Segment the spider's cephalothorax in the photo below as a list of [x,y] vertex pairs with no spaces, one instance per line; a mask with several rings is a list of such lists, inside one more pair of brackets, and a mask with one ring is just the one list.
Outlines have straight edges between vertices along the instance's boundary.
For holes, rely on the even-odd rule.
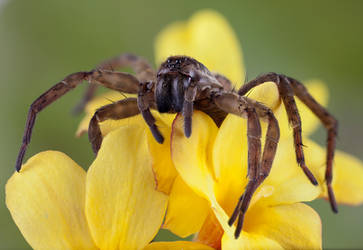
[[[247,120],[248,160],[248,173],[249,181],[228,222],[231,226],[238,218],[235,237],[239,237],[243,225],[244,217],[254,192],[269,174],[275,155],[279,138],[279,128],[278,123],[272,111],[264,105],[244,95],[255,86],[271,81],[277,85],[280,96],[285,106],[288,118],[292,128],[297,162],[314,186],[318,184],[315,178],[306,165],[302,146],[301,121],[294,98],[295,94],[319,118],[326,128],[328,133],[327,148],[327,165],[325,177],[331,206],[334,212],[338,211],[331,184],[332,180],[332,170],[337,130],[337,122],[332,115],[313,98],[299,81],[290,77],[274,73],[267,73],[243,85],[238,91],[234,90],[229,80],[220,74],[212,73],[201,63],[191,57],[183,56],[171,56],[160,66],[158,73],[154,71],[146,60],[137,56],[129,54],[123,54],[102,63],[92,71],[75,73],[68,76],[37,98],[30,107],[22,143],[16,164],[16,170],[20,171],[24,155],[29,142],[37,113],[85,80],[91,83],[87,92],[77,109],[82,110],[85,104],[93,97],[97,84],[124,93],[137,94],[137,98],[126,98],[102,107],[97,110],[90,121],[88,133],[93,150],[97,153],[102,143],[102,136],[99,123],[109,119],[121,119],[141,114],[149,127],[156,141],[163,144],[164,138],[157,127],[150,109],[155,109],[162,113],[181,113],[184,118],[184,132],[187,137],[191,135],[193,109],[198,109],[208,114],[215,122],[219,126],[229,112]],[[261,147],[261,132],[260,119],[268,123],[263,151]],[[114,69],[129,66],[134,70],[135,75],[114,71]]]
[[184,98],[185,89],[190,85],[191,81],[191,77],[189,73],[186,69],[190,64],[188,58],[184,57],[174,57],[169,59],[162,64],[157,74],[157,79],[155,89],[155,99],[158,111],[162,113],[169,112],[173,113],[177,112],[181,112],[183,108]]
[[173,113],[183,111],[185,92],[189,87],[194,86],[201,83],[202,78],[208,77],[210,87],[212,81],[219,86],[220,84],[215,80],[210,72],[203,64],[192,58],[184,56],[174,56],[169,58],[163,63],[162,63],[157,73],[157,79],[155,89],[155,99],[158,111],[162,113],[166,112]]

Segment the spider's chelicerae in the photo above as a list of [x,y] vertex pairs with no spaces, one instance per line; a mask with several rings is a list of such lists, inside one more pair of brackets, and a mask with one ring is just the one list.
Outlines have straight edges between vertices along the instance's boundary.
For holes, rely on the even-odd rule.
[[[331,184],[332,178],[332,168],[337,130],[337,120],[310,95],[304,85],[295,79],[280,74],[272,73],[264,74],[245,84],[237,91],[233,89],[231,82],[225,77],[219,74],[212,73],[201,63],[191,57],[183,56],[171,56],[160,67],[156,73],[145,59],[129,54],[123,54],[102,63],[92,71],[75,73],[68,76],[47,91],[34,101],[30,107],[22,144],[16,163],[16,170],[20,171],[23,158],[31,137],[32,130],[37,113],[85,80],[91,83],[83,100],[78,108],[82,110],[84,106],[93,96],[96,86],[100,85],[124,93],[138,94],[137,98],[127,98],[99,108],[95,113],[89,124],[88,135],[94,152],[97,153],[102,143],[102,137],[99,123],[108,119],[121,119],[133,116],[141,113],[157,142],[163,143],[164,139],[157,126],[149,109],[155,109],[162,113],[182,113],[184,120],[184,132],[186,137],[190,137],[192,130],[192,117],[193,109],[201,110],[210,116],[219,127],[228,112],[247,119],[248,153],[248,173],[249,181],[242,196],[238,201],[235,209],[228,222],[231,226],[238,217],[235,235],[237,239],[242,229],[244,217],[254,192],[269,174],[275,155],[279,138],[279,125],[272,111],[261,103],[244,96],[252,88],[265,82],[271,81],[276,84],[285,107],[290,124],[293,129],[294,142],[297,162],[313,185],[318,185],[318,182],[305,164],[301,132],[301,121],[294,98],[295,94],[319,118],[326,128],[328,133],[327,146],[327,165],[325,177],[332,211],[337,212],[337,207]],[[259,119],[266,121],[268,125],[264,149],[261,157],[261,128]],[[131,67],[136,75],[114,71],[115,68]]]

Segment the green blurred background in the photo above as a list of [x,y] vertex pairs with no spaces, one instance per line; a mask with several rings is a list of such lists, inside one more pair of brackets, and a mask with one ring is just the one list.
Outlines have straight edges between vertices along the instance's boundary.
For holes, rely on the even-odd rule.
[[[234,29],[243,47],[245,63],[249,80],[263,72],[281,72],[303,80],[314,78],[319,78],[328,84],[330,92],[329,108],[340,121],[338,148],[350,153],[363,160],[362,75],[363,61],[363,1],[217,1],[83,1],[65,1],[45,0],[41,1],[21,0],[0,1],[0,97],[1,116],[0,129],[1,137],[0,150],[1,154],[0,177],[0,249],[25,249],[29,247],[13,222],[4,202],[4,185],[12,173],[22,136],[28,108],[34,99],[67,74],[82,70],[89,70],[100,61],[123,52],[132,52],[143,56],[153,62],[153,44],[155,35],[166,25],[173,21],[186,19],[197,10],[205,8],[212,8],[224,14]],[[63,151],[82,166],[88,167],[94,156],[86,137],[75,139],[74,133],[81,118],[72,116],[70,112],[83,93],[84,85],[58,101],[40,114],[35,127],[31,144],[25,159],[40,151],[50,149]],[[334,216],[326,201],[316,201],[311,204],[321,215],[323,223],[323,248],[363,248],[363,207],[340,206],[340,213]],[[315,139],[324,144],[325,134],[323,129],[319,129],[314,135]],[[163,235],[159,238],[171,237]]]

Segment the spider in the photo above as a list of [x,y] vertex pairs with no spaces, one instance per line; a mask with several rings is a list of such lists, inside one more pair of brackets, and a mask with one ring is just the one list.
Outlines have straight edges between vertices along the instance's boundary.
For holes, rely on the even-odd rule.
[[[159,69],[156,73],[145,59],[131,54],[123,54],[100,64],[95,70],[70,74],[43,94],[31,104],[28,115],[22,144],[18,156],[15,170],[20,171],[23,158],[31,137],[32,130],[37,114],[50,104],[85,80],[91,84],[77,110],[82,110],[84,106],[93,96],[97,85],[101,85],[110,89],[125,93],[137,94],[137,98],[127,98],[102,107],[97,110],[90,121],[88,133],[93,151],[97,154],[102,142],[102,136],[99,123],[108,119],[121,119],[141,114],[151,131],[153,136],[158,143],[163,143],[164,139],[157,126],[150,109],[155,109],[161,113],[182,113],[184,120],[184,133],[186,137],[190,137],[192,132],[192,117],[193,109],[201,110],[210,116],[219,127],[229,112],[236,115],[247,119],[248,155],[248,183],[233,212],[228,222],[230,226],[238,219],[234,237],[238,238],[243,226],[244,217],[254,192],[269,174],[275,155],[280,135],[278,122],[270,108],[256,101],[245,96],[248,91],[265,82],[272,81],[277,85],[280,97],[285,107],[290,124],[293,130],[293,137],[297,162],[307,177],[314,186],[319,184],[305,164],[301,132],[302,133],[300,116],[294,98],[295,94],[321,121],[327,130],[327,166],[325,176],[331,207],[334,212],[338,211],[331,184],[332,178],[332,168],[338,124],[336,119],[310,95],[304,85],[295,79],[281,74],[273,73],[264,74],[245,84],[237,91],[232,86],[231,82],[223,75],[212,73],[201,63],[191,57],[183,56],[172,56],[162,63]],[[264,148],[261,157],[261,133],[260,118],[268,123]],[[113,69],[123,67],[131,67],[135,73],[135,76],[129,73],[117,72]]]

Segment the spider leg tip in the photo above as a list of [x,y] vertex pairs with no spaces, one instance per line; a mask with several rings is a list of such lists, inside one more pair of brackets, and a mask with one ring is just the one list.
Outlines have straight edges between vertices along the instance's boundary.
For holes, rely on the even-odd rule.
[[22,166],[21,162],[22,161],[18,159],[15,165],[15,170],[18,172],[20,172]]
[[339,212],[338,209],[338,208],[337,204],[335,200],[336,199],[332,200],[329,199],[332,211],[336,214]]
[[306,165],[301,165],[302,169],[303,170],[305,174],[313,185],[316,186],[319,184],[318,182],[312,173],[307,167]]
[[156,141],[160,144],[163,144],[164,140],[164,138],[160,133],[159,135],[155,135],[155,137]]
[[237,227],[234,234],[235,239],[238,239],[242,230],[242,228],[241,228],[237,226]]
[[314,186],[318,186],[319,184],[315,177],[311,174],[312,175],[308,175],[307,173],[307,176],[310,181]]
[[190,138],[191,134],[191,132],[185,131],[184,135],[185,133],[185,137]]
[[234,221],[232,217],[228,220],[228,225],[231,226],[233,225]]
[[315,176],[311,181],[314,186],[318,186],[318,183],[316,179],[315,180]]
[[328,194],[329,200],[331,207],[331,208],[334,213],[338,213],[338,208],[335,197],[333,190],[331,185],[328,185]]
[[336,214],[339,212],[337,206],[332,206],[332,211]]
[[237,239],[238,239],[241,233],[243,226],[244,220],[244,216],[245,216],[244,212],[240,211],[239,214],[237,224],[237,225],[234,235],[236,240]]
[[163,144],[164,140],[164,138],[162,134],[160,132],[156,126],[157,125],[154,125],[150,127],[152,134],[155,139],[159,144]]
[[189,124],[190,125],[185,125],[184,130],[184,135],[188,138],[190,138],[192,130],[191,132],[191,125]]

